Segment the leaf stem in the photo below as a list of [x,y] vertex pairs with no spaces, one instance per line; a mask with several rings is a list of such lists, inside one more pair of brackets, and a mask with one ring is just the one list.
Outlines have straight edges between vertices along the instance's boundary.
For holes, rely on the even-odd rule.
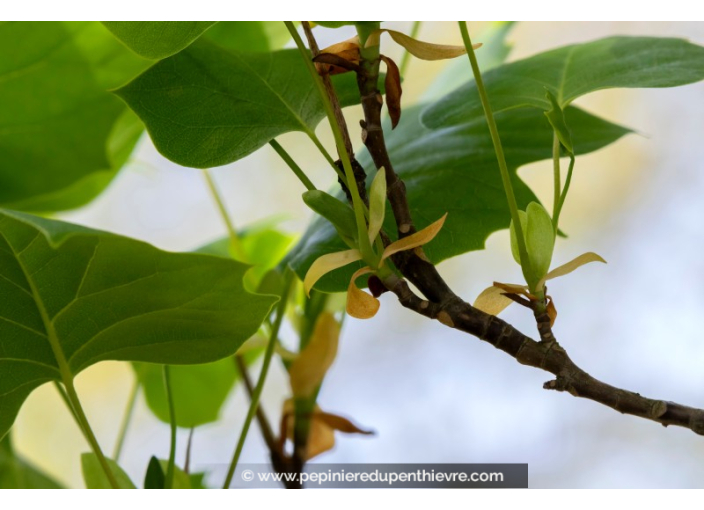
[[115,462],[118,462],[123,448],[128,428],[132,418],[140,386],[139,380],[135,377],[132,388],[130,392],[124,414],[118,434],[112,457]]
[[573,153],[569,153],[570,161],[564,187],[558,201],[558,206],[556,209],[553,220],[555,228],[557,232],[559,222],[559,218],[571,183],[573,171],[575,164],[575,156]]
[[553,132],[553,145],[552,147],[553,163],[554,193],[553,198],[553,225],[555,230],[557,230],[557,217],[560,199],[561,186],[560,153],[560,149],[561,145],[557,133]]
[[223,200],[216,187],[208,169],[203,170],[203,174],[211,194],[216,203],[222,218],[225,223],[227,228],[234,257],[238,261],[246,262],[246,256],[238,235],[233,223],[228,213]]
[[306,133],[322,155],[337,174],[345,183],[346,181],[345,174],[339,169],[332,157],[322,144],[315,132],[311,131],[307,131]]
[[358,190],[350,158],[346,151],[341,131],[336,121],[332,105],[319,75],[310,57],[309,53],[295,27],[291,21],[284,21],[299,50],[313,81],[318,89],[319,95],[325,109],[345,173],[345,182],[351,194],[356,221],[361,252],[366,261],[375,259],[367,233],[367,226],[364,216],[364,205]]
[[317,190],[315,186],[296,162],[292,158],[284,148],[273,138],[269,143],[270,145],[287,165],[306,188],[306,189],[310,191]]
[[459,26],[475,80],[476,87],[482,104],[494,147],[511,216],[516,234],[521,263],[524,275],[532,274],[522,227],[518,212],[518,207],[512,185],[495,119],[483,81],[467,27],[466,21],[458,21]]
[[[411,55],[409,51],[405,49],[399,68],[399,70],[401,77],[404,77],[409,64]],[[411,29],[410,36],[411,38],[416,39],[420,30],[421,25],[423,21],[414,21]]]
[[168,405],[170,421],[170,451],[165,478],[165,489],[172,489],[173,485],[175,466],[177,430],[176,414],[170,377],[170,369],[169,365],[163,365],[163,376]]
[[86,415],[83,409],[78,396],[72,378],[64,381],[65,390],[68,403],[73,411],[76,420],[91,448],[95,454],[110,484],[113,489],[120,489],[119,485],[115,476],[107,462],[106,458],[89,423]]
[[284,290],[276,310],[276,317],[270,333],[270,337],[265,352],[262,366],[256,386],[252,395],[249,409],[243,425],[235,451],[233,455],[225,481],[223,485],[223,489],[228,489],[231,485],[242,450],[251,424],[256,414],[262,392],[278,339],[279,331],[284,318],[290,290],[293,279],[293,275],[290,270],[287,270],[284,285]]

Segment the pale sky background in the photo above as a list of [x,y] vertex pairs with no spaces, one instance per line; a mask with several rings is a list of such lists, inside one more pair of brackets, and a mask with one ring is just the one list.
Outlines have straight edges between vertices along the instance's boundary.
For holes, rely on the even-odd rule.
[[[528,462],[531,487],[704,487],[704,439],[690,432],[619,414],[598,404],[541,389],[549,374],[522,365],[479,340],[407,312],[387,293],[374,321],[346,320],[339,355],[319,396],[322,408],[348,416],[377,432],[375,437],[338,436],[336,449],[317,458],[321,462]],[[575,362],[600,380],[650,396],[704,408],[704,340],[700,331],[704,312],[704,199],[704,82],[676,89],[603,91],[577,101],[577,105],[639,131],[595,154],[578,159],[571,191],[561,221],[570,239],[559,241],[553,262],[562,263],[585,251],[597,251],[609,264],[588,266],[550,286],[560,312],[555,332]],[[132,161],[103,196],[85,208],[62,216],[71,221],[142,239],[164,249],[186,251],[226,233],[198,170],[179,167],[160,156],[144,137]],[[301,232],[311,215],[300,199],[301,185],[268,147],[253,156],[213,172],[238,227],[280,212],[289,219],[282,225],[291,232]],[[82,488],[78,453],[89,449],[53,389],[47,384],[30,396],[17,421],[15,440],[23,453],[65,483]],[[547,22],[518,24],[509,39],[515,44],[512,60],[566,44],[617,34],[679,36],[704,45],[704,23]],[[124,363],[100,363],[78,377],[78,391],[104,450],[111,451],[131,382],[131,372]],[[468,301],[494,280],[520,282],[520,270],[510,256],[507,233],[493,234],[486,249],[444,262],[439,270]],[[229,462],[248,404],[239,387],[225,407],[220,423],[196,430],[193,468]],[[140,398],[121,464],[140,482],[150,455],[168,456],[168,427],[151,416]],[[323,190],[333,182],[328,167],[302,133],[279,138]],[[274,362],[262,402],[275,424],[289,388],[282,367]],[[419,96],[443,64],[412,61],[404,87],[405,106]],[[550,162],[524,167],[519,173],[548,204],[551,196]],[[429,23],[422,28],[421,39],[442,43],[460,43],[455,23]],[[241,462],[265,462],[266,456],[257,427],[253,427]],[[513,306],[501,316],[535,338],[532,316]],[[321,46],[335,42],[332,31],[320,31]],[[346,110],[349,125],[356,127],[360,111]],[[319,132],[329,148],[332,142],[322,126]],[[390,27],[408,31],[410,24],[398,23]],[[479,34],[483,25],[474,22],[469,29]],[[180,434],[181,455],[187,436]],[[384,53],[399,56],[393,47]]]

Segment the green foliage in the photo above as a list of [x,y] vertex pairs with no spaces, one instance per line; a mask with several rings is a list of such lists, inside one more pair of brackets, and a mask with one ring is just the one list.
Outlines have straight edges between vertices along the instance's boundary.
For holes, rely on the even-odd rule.
[[[284,132],[301,131],[311,135],[317,125],[325,116],[323,104],[314,92],[314,86],[297,50],[285,50],[268,53],[245,53],[226,49],[204,41],[200,41],[169,59],[162,60],[129,84],[117,91],[144,122],[158,150],[169,159],[184,166],[206,168],[223,165],[244,158]],[[360,101],[354,76],[348,74],[335,77],[334,81],[342,106],[356,105]]]
[[121,45],[97,22],[1,22],[0,29],[0,149],[3,158],[0,164],[0,205],[16,209],[50,211],[74,208],[90,201],[104,189],[127,159],[142,131],[141,123],[125,106],[107,90],[121,85],[144,70],[150,63],[135,56]]
[[[582,95],[598,90],[609,88],[675,87],[704,79],[704,48],[680,39],[644,37],[611,37],[587,43],[567,46],[490,70],[483,77],[494,113],[524,106],[533,106],[548,111],[552,106],[545,93],[546,89],[556,97],[558,105],[563,108]],[[482,116],[482,107],[474,82],[469,82],[435,104],[429,106],[422,116],[422,122],[431,129],[440,129],[473,121]]]
[[[327,294],[291,295],[291,266],[301,279],[320,256],[359,246],[366,260],[330,272],[315,285],[319,291],[346,291],[353,272],[366,264],[378,268],[380,227],[394,242],[397,228],[387,197],[385,172],[376,170],[366,149],[356,158],[367,171],[368,211],[351,186],[357,207],[353,211],[342,192],[307,191],[302,199],[317,215],[293,250],[293,237],[267,223],[234,232],[192,253],[167,253],[137,240],[15,211],[55,212],[87,204],[105,189],[130,156],[145,126],[159,152],[177,164],[204,169],[240,160],[285,132],[302,131],[331,160],[314,132],[327,113],[334,127],[338,153],[347,159],[332,107],[324,108],[315,69],[291,22],[126,21],[104,22],[0,23],[0,207],[0,251],[0,488],[56,488],[60,486],[13,452],[7,433],[27,396],[45,382],[58,382],[93,451],[80,457],[87,488],[111,488],[101,454],[73,389],[72,380],[82,370],[103,360],[131,361],[151,412],[163,422],[171,421],[163,375],[168,372],[177,425],[187,429],[215,421],[240,375],[233,356],[248,338],[257,337],[238,353],[250,364],[261,353],[260,336],[269,336],[264,366],[230,470],[232,476],[274,351],[297,379],[292,386],[306,396],[306,411],[296,407],[294,431],[309,426],[323,377],[333,349],[315,349],[313,330],[319,316],[341,310]],[[570,105],[581,95],[611,87],[673,87],[704,79],[704,48],[679,39],[616,37],[556,49],[502,66],[511,46],[506,43],[512,22],[493,25],[478,41],[485,43],[478,56],[495,116],[519,213],[528,257],[524,273],[532,291],[586,263],[604,259],[590,252],[550,272],[559,212],[568,190],[576,155],[597,151],[631,131]],[[384,123],[386,145],[395,170],[405,184],[411,214],[418,231],[449,214],[432,243],[416,243],[432,263],[483,248],[489,235],[511,225],[504,186],[478,92],[465,59],[450,65],[417,105],[406,104],[397,130]],[[516,172],[525,165],[561,154],[554,135],[571,158],[564,189],[555,166],[555,210],[553,219]],[[146,471],[144,488],[164,488],[173,473],[173,488],[203,488],[203,473],[190,475],[152,456]],[[360,104],[359,86],[354,71],[331,78],[342,107]],[[289,352],[276,342],[284,316],[299,336],[299,354]],[[364,41],[380,22],[315,22],[331,28],[354,24]],[[106,460],[120,488],[136,488],[117,462]],[[361,49],[350,42],[342,53],[356,62]],[[295,171],[309,190],[315,187],[294,162]],[[365,299],[377,301],[351,284],[362,307]],[[511,228],[511,250],[518,261],[516,232]],[[292,36],[301,51],[281,49]],[[377,46],[362,49],[361,55],[378,57]],[[277,296],[282,296],[275,319],[270,313]],[[361,59],[366,74],[376,66]],[[346,178],[353,179],[351,166],[345,162]],[[278,145],[278,154],[293,161]],[[357,260],[357,251],[342,261]],[[329,316],[336,329],[340,318]]]
[[[490,233],[509,227],[510,216],[495,159],[490,134],[482,118],[471,124],[430,131],[419,123],[418,116],[423,107],[413,107],[404,112],[403,122],[387,136],[387,145],[396,171],[406,184],[411,211],[418,229],[425,227],[444,214],[449,213],[444,226],[434,241],[424,248],[426,255],[435,263],[469,251],[482,249]],[[497,115],[497,120],[519,207],[524,208],[537,199],[532,192],[514,173],[520,166],[551,157],[552,128],[540,111],[532,109],[517,109]],[[346,249],[332,227],[324,220],[316,219],[286,260],[302,279],[312,263],[321,255]],[[565,112],[573,131],[580,141],[578,153],[585,154],[607,146],[629,132],[626,128],[612,124],[573,107],[568,107]],[[320,290],[335,292],[346,290],[351,274],[363,264],[357,263],[335,271],[322,278],[316,286]],[[393,236],[395,228],[390,210],[386,214],[385,231]],[[372,175],[369,155],[364,151],[358,158]]]
[[[528,257],[529,267],[524,269],[524,274],[528,274],[529,285],[534,288],[538,281],[549,272],[555,241],[555,234],[551,217],[542,205],[532,201],[525,211],[518,211]],[[516,232],[511,221],[510,231],[511,249],[514,260],[520,265],[521,263]]]
[[[97,457],[94,453],[83,453],[81,456],[81,465],[84,481],[87,489],[112,489],[107,477],[104,472]],[[129,477],[116,462],[110,459],[106,459],[108,464],[116,479],[120,489],[136,489],[136,487]]]
[[166,465],[154,456],[152,456],[148,464],[144,482],[144,489],[165,489],[165,473]]
[[209,28],[217,22],[213,21],[104,21],[103,23],[110,32],[134,52],[143,57],[155,60],[166,58],[184,49],[205,32]]
[[5,438],[0,440],[0,489],[60,489],[64,488],[59,484],[16,453],[12,447],[9,434]]
[[178,364],[193,364],[209,362],[231,355],[260,326],[275,298],[248,293],[241,282],[247,266],[236,262],[205,255],[167,253],[141,242],[69,224],[3,210],[0,215],[0,288],[5,300],[0,324],[0,363],[4,376],[0,382],[0,435],[4,435],[12,423],[23,401],[32,390],[46,381],[69,379],[88,366],[103,360],[123,360]]

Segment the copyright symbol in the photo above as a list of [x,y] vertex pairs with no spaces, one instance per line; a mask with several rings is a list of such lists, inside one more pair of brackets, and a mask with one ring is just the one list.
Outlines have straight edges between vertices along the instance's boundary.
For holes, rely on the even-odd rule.
[[241,474],[242,479],[245,481],[252,481],[254,477],[254,475],[253,471],[249,470],[244,470]]

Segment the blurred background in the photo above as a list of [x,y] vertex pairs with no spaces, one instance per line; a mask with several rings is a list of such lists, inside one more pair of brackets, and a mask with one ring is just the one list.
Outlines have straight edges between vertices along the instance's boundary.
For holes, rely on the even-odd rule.
[[[325,382],[318,402],[327,411],[340,413],[377,432],[375,436],[338,436],[336,448],[315,460],[333,463],[385,462],[529,463],[530,487],[704,487],[704,439],[687,430],[669,428],[618,413],[597,404],[541,389],[550,374],[517,364],[512,358],[480,341],[408,312],[387,293],[374,321],[345,321],[338,357]],[[553,263],[561,264],[586,251],[601,253],[609,265],[590,265],[550,286],[560,314],[554,331],[575,362],[598,379],[652,397],[704,408],[704,292],[704,82],[676,89],[603,91],[576,101],[578,105],[609,120],[634,128],[637,132],[596,153],[578,158],[571,190],[561,221],[569,239],[559,239]],[[127,167],[101,197],[82,209],[61,215],[62,219],[142,239],[166,250],[189,250],[225,235],[225,228],[211,199],[200,171],[177,166],[159,155],[145,136]],[[312,215],[300,199],[301,185],[269,146],[248,158],[212,172],[236,224],[240,227],[279,213],[285,218],[282,228],[300,234]],[[17,449],[64,483],[82,488],[78,455],[89,449],[51,384],[33,392],[18,419],[14,434]],[[704,22],[528,22],[516,24],[509,38],[514,47],[510,61],[559,46],[614,35],[677,36],[704,45]],[[78,376],[77,387],[99,440],[109,452],[116,437],[133,375],[126,363],[101,363]],[[486,249],[444,262],[439,268],[460,295],[471,301],[492,281],[521,282],[520,269],[511,258],[507,230],[490,236]],[[195,430],[192,466],[196,470],[229,463],[249,402],[239,385],[223,410],[221,422]],[[121,463],[134,479],[141,480],[150,455],[168,456],[168,427],[153,418],[140,397]],[[303,134],[295,133],[278,138],[322,190],[334,185],[326,163]],[[445,64],[412,60],[404,84],[404,106],[414,103]],[[275,424],[290,388],[281,365],[273,363],[263,397],[263,406]],[[523,167],[518,174],[549,204],[552,191],[551,162]],[[439,43],[462,44],[455,22],[426,22],[418,38]],[[257,428],[253,425],[241,462],[266,462],[267,454]],[[519,307],[509,307],[502,317],[533,337],[535,328],[531,315]],[[316,29],[321,47],[338,41],[340,31]],[[345,110],[354,135],[361,111]],[[332,151],[332,139],[322,124],[318,134]],[[411,22],[397,22],[388,26],[409,33]],[[486,24],[472,21],[469,30],[478,35]],[[400,58],[401,52],[391,44],[383,53]],[[185,450],[186,430],[179,434],[180,453]],[[215,470],[213,484],[224,475]]]

